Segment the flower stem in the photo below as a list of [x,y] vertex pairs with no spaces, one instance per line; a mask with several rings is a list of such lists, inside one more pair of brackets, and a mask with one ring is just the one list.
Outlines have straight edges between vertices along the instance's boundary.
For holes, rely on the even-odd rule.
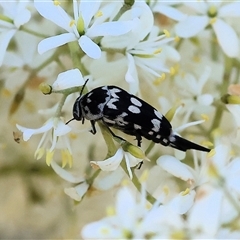
[[[140,182],[134,171],[133,167],[132,169],[132,173],[133,177],[132,178],[132,182],[138,191],[141,193],[141,191],[142,187]],[[146,191],[146,199],[152,204],[153,204],[157,201],[156,200],[151,194]],[[127,162],[123,161],[121,162],[121,166],[127,175],[128,175],[128,171],[127,168],[126,163]]]
[[37,37],[44,38],[48,38],[49,36],[35,31],[27,28],[26,27],[22,25],[19,30],[20,30],[35,36]]
[[152,140],[145,152],[146,157],[150,152],[154,146],[155,144]]
[[85,75],[89,74],[88,72],[81,62],[81,58],[83,57],[85,53],[83,52],[79,46],[78,42],[76,41],[74,42],[72,42],[68,43],[68,48],[69,46],[70,53],[74,68],[78,68],[83,75]]
[[115,21],[119,20],[119,19],[122,15],[124,13],[130,9],[131,9],[131,8],[133,5],[135,1],[133,0],[125,0],[123,5],[117,14],[114,18],[113,21]]
[[105,125],[100,122],[98,124],[100,128],[102,134],[108,148],[108,152],[106,158],[106,159],[114,155],[115,154],[117,149],[115,145],[113,140],[112,135],[109,131]]
[[55,117],[60,118],[61,117],[62,109],[63,106],[65,102],[68,95],[69,94],[63,94],[62,97],[59,102],[58,105],[57,109],[55,113]]

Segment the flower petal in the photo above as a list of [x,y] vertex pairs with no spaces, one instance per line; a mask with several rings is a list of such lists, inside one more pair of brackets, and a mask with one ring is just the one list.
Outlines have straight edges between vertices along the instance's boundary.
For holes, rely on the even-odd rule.
[[70,69],[72,70],[68,70],[59,74],[55,82],[53,83],[52,88],[53,90],[58,91],[63,90],[74,87],[82,86],[84,83],[85,82],[81,73],[79,70],[80,69]]
[[193,182],[194,181],[194,177],[192,173],[189,169],[189,166],[179,161],[179,160],[172,156],[166,155],[159,157],[157,161],[157,165],[159,166],[169,173],[185,181]]
[[225,54],[229,56],[230,57],[237,57],[239,54],[239,41],[238,37],[236,33],[231,26],[226,23],[222,20],[221,19],[217,19],[215,23],[212,24],[212,26],[216,34],[219,44],[222,48]]
[[84,35],[83,37],[82,35],[78,41],[81,48],[88,56],[94,59],[97,59],[101,57],[101,50],[99,46],[95,43],[88,37]]
[[66,31],[71,32],[72,30],[70,26],[70,23],[72,19],[69,16],[59,5],[55,5],[54,2],[55,1],[44,1],[34,0],[34,5],[38,12],[45,18],[51,21],[57,25],[65,29]]
[[58,137],[61,136],[65,135],[71,131],[71,127],[70,127],[63,122],[63,121],[58,118],[54,119],[58,122],[57,123],[56,127],[54,127],[54,135]]
[[69,172],[59,166],[55,161],[51,161],[51,166],[56,173],[63,179],[71,183],[80,183],[85,181],[85,178],[79,174],[76,175],[78,176],[75,176]]
[[41,41],[38,46],[38,50],[39,54],[45,53],[47,51],[56,48],[65,44],[69,42],[71,42],[77,40],[76,36],[72,33],[64,33],[59,35],[47,38]]
[[123,187],[125,188],[122,188],[118,191],[116,199],[117,199],[116,206],[116,215],[118,216],[119,220],[121,223],[122,227],[128,229],[132,229],[135,219],[136,215],[135,217],[136,202],[134,197],[131,191],[127,187]]
[[69,188],[65,188],[64,190],[65,194],[66,194],[76,201],[81,201],[82,197],[84,196],[87,191],[89,187],[89,186],[90,185],[85,182],[82,183],[75,187]]
[[37,129],[32,129],[23,127],[17,124],[16,125],[17,128],[22,132],[23,132],[23,139],[24,141],[28,141],[32,135],[33,135],[46,132],[52,128],[53,126],[53,121],[51,118],[50,120],[46,122],[43,126]]
[[186,38],[192,37],[196,35],[206,27],[209,21],[208,17],[206,16],[188,16],[185,20],[181,21],[175,25],[175,30],[177,35],[181,37]]
[[232,2],[234,3],[230,3],[222,6],[218,11],[218,15],[221,17],[239,17],[240,15],[240,10],[239,12],[240,6],[240,2]]
[[1,33],[0,36],[0,54],[1,52],[0,57],[0,65],[1,67],[5,54],[5,53],[7,49],[9,43],[11,39],[16,32],[18,30],[14,29],[11,29],[13,30],[6,31]]
[[223,192],[215,189],[212,189],[208,187],[203,187],[205,188],[198,189],[199,193],[192,208],[190,212],[190,214],[188,214],[188,225],[190,229],[198,231],[200,228],[202,232],[204,232],[209,239],[210,238],[214,237],[218,230],[220,222],[220,216],[222,205],[222,197]]
[[196,193],[194,190],[191,190],[188,194],[184,194],[184,192],[179,193],[179,194],[170,201],[167,205],[177,213],[180,214],[185,214],[192,206],[194,202],[194,200]]
[[123,151],[120,147],[115,154],[115,155],[103,161],[91,161],[90,163],[94,165],[97,165],[101,170],[106,171],[112,171],[116,170],[119,166],[123,158]]
[[80,1],[79,8],[79,15],[81,15],[84,21],[85,28],[88,28],[91,20],[98,10],[100,6],[102,1],[100,0],[89,3],[88,1]]
[[124,34],[128,32],[132,29],[132,21],[123,21],[121,22],[116,21],[112,22],[104,22],[104,23],[92,26],[87,32],[86,35],[90,37],[91,38],[99,36],[118,36]]
[[182,12],[175,8],[170,6],[165,5],[161,3],[158,4],[157,3],[155,7],[154,5],[153,12],[158,12],[172,19],[177,21],[181,21],[185,19],[187,15],[182,13]]
[[[21,11],[18,11],[14,19],[14,23],[17,28],[18,28],[22,25],[26,23],[30,20],[31,16],[31,12],[27,9],[25,8],[21,8],[23,9],[18,9]],[[20,1],[19,4],[21,3]]]
[[128,81],[130,88],[130,93],[135,94],[138,92],[139,88],[139,81],[136,67],[135,63],[134,58],[131,54],[127,53],[126,54],[128,62],[128,67],[127,71],[125,75],[125,79],[127,83]]
[[203,94],[197,97],[197,101],[198,103],[206,106],[210,106],[213,102],[214,98],[213,100],[213,95],[209,94]]

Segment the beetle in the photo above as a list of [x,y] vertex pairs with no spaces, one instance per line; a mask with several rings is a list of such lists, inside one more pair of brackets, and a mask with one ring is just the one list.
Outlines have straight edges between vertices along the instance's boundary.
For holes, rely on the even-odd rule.
[[183,151],[191,149],[208,152],[211,150],[209,149],[183,138],[173,131],[171,124],[163,115],[152,106],[143,100],[116,86],[104,86],[98,87],[85,94],[82,94],[88,80],[87,80],[83,86],[80,95],[76,100],[73,106],[73,118],[66,123],[67,124],[73,120],[82,121],[82,125],[85,119],[90,120],[92,128],[90,132],[96,134],[95,122],[100,121],[106,125],[113,136],[122,139],[121,137],[115,135],[110,128],[115,128],[129,135],[135,136],[139,147],[141,146],[142,137],[151,140],[155,143],[159,143],[165,146],[169,146],[177,149]]

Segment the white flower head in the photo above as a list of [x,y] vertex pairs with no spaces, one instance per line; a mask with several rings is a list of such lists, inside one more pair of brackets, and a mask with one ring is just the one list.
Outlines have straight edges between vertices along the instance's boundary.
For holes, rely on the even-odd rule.
[[154,205],[152,206],[146,202],[145,195],[143,191],[138,201],[136,199],[131,191],[127,187],[123,187],[117,194],[116,199],[117,197],[115,208],[109,208],[109,216],[106,217],[98,221],[87,224],[82,230],[81,234],[84,239],[139,239],[154,238],[152,239],[170,238],[174,231],[180,231],[183,227],[183,222],[180,216],[172,211],[169,207]]
[[87,191],[89,187],[89,184],[87,183],[85,178],[78,173],[79,174],[75,175],[62,168],[53,160],[52,162],[51,160],[51,165],[54,171],[63,179],[71,183],[77,184],[76,186],[68,188],[65,188],[64,191],[67,195],[76,201],[80,201]]
[[115,154],[115,155],[103,161],[92,161],[90,162],[93,167],[95,167],[99,168],[104,171],[114,171],[119,167],[122,160],[124,159],[126,163],[127,169],[130,177],[132,180],[132,174],[131,167],[133,167],[139,164],[143,159],[140,159],[135,157],[128,152],[126,152],[120,147]]
[[35,0],[34,2],[37,10],[43,17],[53,22],[67,31],[67,33],[63,33],[59,35],[48,38],[43,40],[39,43],[38,50],[40,54],[52,49],[73,41],[77,41],[81,49],[91,58],[96,59],[101,57],[101,48],[93,41],[98,37],[104,36],[113,35],[117,36],[125,33],[131,30],[131,21],[121,21],[105,22],[109,12],[106,16],[102,16],[100,9],[101,1],[87,2],[89,1],[81,1],[73,0],[73,6],[74,18],[71,18],[61,7],[59,1],[46,1],[42,2]]
[[[72,163],[72,153],[68,137],[65,135],[68,134],[71,130],[72,129],[61,120],[61,119],[53,117],[48,120],[43,126],[37,129],[32,129],[23,127],[17,124],[17,128],[22,132],[23,132],[23,139],[24,141],[28,141],[33,135],[39,134],[43,134],[36,151],[35,150],[35,155],[36,159],[41,159],[44,154],[46,151],[46,162],[49,166],[53,158],[54,152],[57,147],[57,144],[61,142],[64,147],[62,148],[63,166],[65,166],[67,162],[71,167]],[[47,147],[49,140],[51,143],[51,147],[46,149],[46,145]]]
[[165,35],[163,34],[159,36],[159,30],[154,24],[154,19],[152,11],[146,3],[142,1],[138,1],[134,3],[131,9],[124,14],[121,18],[126,19],[131,19],[133,15],[137,18],[134,19],[134,26],[132,31],[118,37],[111,36],[103,38],[101,42],[102,46],[106,48],[121,49],[125,54],[124,56],[127,69],[124,74],[125,80],[129,85],[131,93],[136,94],[139,90],[139,79],[149,79],[153,81],[161,76],[162,72],[169,72],[169,69],[165,65],[166,59],[173,59],[177,61],[181,58],[177,51],[173,48],[166,51],[168,52],[167,57],[163,57],[162,50],[168,42],[173,41],[173,37],[165,38]]
[[56,80],[53,84],[52,86],[52,90],[57,91],[65,90],[65,89],[82,86],[84,83],[85,82],[81,73],[78,69],[74,69],[70,70],[63,72],[59,74]]
[[0,12],[1,13],[0,22],[0,53],[1,51],[0,60],[0,65],[2,64],[4,56],[10,41],[14,35],[22,25],[26,23],[30,20],[31,14],[29,10],[27,9],[28,1],[2,1],[1,0],[0,5],[2,8],[3,12]]
[[240,2],[222,3],[225,1],[200,1],[190,2],[184,2],[183,4],[192,9],[197,15],[186,15],[180,19],[179,23],[175,27],[176,32],[178,36],[185,38],[193,37],[203,30],[209,25],[211,25],[216,35],[219,44],[223,50],[225,54],[231,57],[238,57],[240,49],[239,44],[239,39],[235,31],[224,19],[226,17],[240,17]]

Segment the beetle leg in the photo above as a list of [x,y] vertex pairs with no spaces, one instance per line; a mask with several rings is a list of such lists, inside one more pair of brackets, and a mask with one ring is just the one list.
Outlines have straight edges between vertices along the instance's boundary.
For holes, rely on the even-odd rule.
[[95,123],[95,121],[93,120],[89,121],[91,122],[92,129],[89,131],[93,134],[96,134],[97,130],[96,132]]

